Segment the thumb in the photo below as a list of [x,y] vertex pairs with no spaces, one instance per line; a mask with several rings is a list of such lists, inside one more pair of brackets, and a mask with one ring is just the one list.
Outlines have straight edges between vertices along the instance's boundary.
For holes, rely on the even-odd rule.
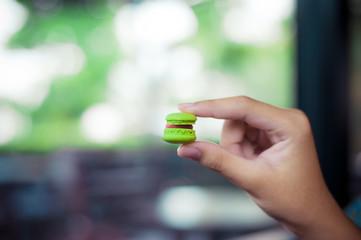
[[218,145],[214,143],[202,141],[198,141],[193,143],[181,145],[178,149],[178,155],[181,157],[190,159],[196,161],[200,163],[206,167],[222,175],[238,186],[244,188],[252,181],[251,176],[253,172],[253,168],[252,161],[243,158],[225,150]]

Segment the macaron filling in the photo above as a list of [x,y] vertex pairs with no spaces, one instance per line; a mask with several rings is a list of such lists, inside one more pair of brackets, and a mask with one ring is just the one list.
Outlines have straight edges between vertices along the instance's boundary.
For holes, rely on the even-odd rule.
[[167,123],[166,128],[173,128],[188,129],[193,129],[193,126],[191,125],[168,125]]

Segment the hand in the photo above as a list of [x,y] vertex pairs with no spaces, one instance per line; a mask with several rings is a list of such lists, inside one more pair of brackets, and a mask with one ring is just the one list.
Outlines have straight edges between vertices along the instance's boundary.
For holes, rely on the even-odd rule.
[[302,239],[361,239],[361,235],[358,229],[343,213],[331,195],[323,179],[319,164],[311,129],[308,119],[301,110],[279,108],[245,97],[234,97],[230,98],[189,103],[179,105],[180,111],[192,113],[200,117],[211,117],[225,120],[220,145],[202,141],[181,145],[178,151],[179,156],[194,160],[219,173],[241,188],[245,190],[262,209]]

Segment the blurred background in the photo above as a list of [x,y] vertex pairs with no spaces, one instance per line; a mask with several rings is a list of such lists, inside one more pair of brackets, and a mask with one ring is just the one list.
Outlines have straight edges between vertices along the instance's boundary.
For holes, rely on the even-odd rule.
[[[177,111],[177,103],[204,99],[241,95],[246,95],[284,107],[292,107],[294,102],[293,89],[293,16],[294,2],[287,0],[276,0],[271,3],[265,0],[247,1],[110,1],[82,1],[44,0],[24,1],[6,0],[1,3],[1,35],[0,112],[3,117],[0,132],[0,143],[3,149],[8,151],[47,152],[65,148],[117,149],[124,146],[137,148],[152,145],[159,146],[166,114]],[[203,138],[218,139],[219,123],[208,121],[200,124],[199,136]]]
[[[280,107],[304,107],[301,88],[296,80],[304,79],[297,71],[304,59],[296,58],[297,40],[296,13],[300,6],[293,0],[52,0],[0,0],[0,239],[74,240],[97,239],[157,240],[264,239],[292,239],[291,235],[283,230],[254,204],[242,190],[238,189],[218,175],[192,162],[176,156],[176,147],[161,141],[167,113],[178,112],[176,104],[212,98],[246,95]],[[218,142],[223,121],[211,119],[199,119],[195,127],[198,139]],[[349,17],[356,24],[361,12],[355,10]],[[351,139],[353,151],[357,152],[359,139]],[[355,187],[347,197],[356,196],[359,190]],[[357,66],[359,51],[351,57]],[[352,80],[360,77],[355,66]],[[359,40],[354,40],[353,48],[359,50]],[[356,173],[352,175],[355,183],[361,176]],[[360,161],[347,161],[349,167]],[[360,6],[359,1],[353,1],[354,6]]]

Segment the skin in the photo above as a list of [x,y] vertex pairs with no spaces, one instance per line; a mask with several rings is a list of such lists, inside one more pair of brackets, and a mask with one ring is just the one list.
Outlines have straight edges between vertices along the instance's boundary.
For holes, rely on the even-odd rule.
[[361,239],[361,230],[351,222],[338,205],[328,190],[322,175],[310,125],[307,116],[300,110],[279,108],[242,96],[213,100],[180,104],[179,109],[183,112],[191,113],[200,117],[210,117],[220,119],[225,119],[220,145],[209,142],[201,141],[181,145],[178,150],[178,155],[196,161],[217,172],[248,193],[258,206],[262,208],[266,213],[277,220],[286,228],[294,233],[299,239],[318,240]]

